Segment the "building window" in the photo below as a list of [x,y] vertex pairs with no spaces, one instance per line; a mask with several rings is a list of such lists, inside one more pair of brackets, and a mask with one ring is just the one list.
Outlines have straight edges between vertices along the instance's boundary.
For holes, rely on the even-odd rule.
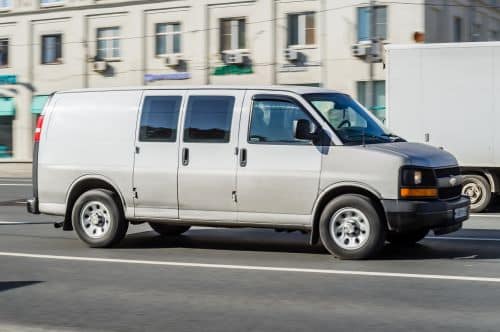
[[97,28],[97,58],[102,60],[109,59],[119,58],[121,56],[120,47],[120,27],[110,27],[108,28]]
[[[371,35],[371,16],[370,7],[359,7],[358,10],[358,41],[364,41],[371,40],[372,36]],[[374,9],[375,29],[373,37],[376,39],[387,40],[387,6],[375,6]]]
[[0,0],[0,9],[10,9],[12,6],[11,0]]
[[307,12],[309,13],[291,14],[288,15],[288,39],[287,46],[298,45],[312,45],[316,43],[316,33],[315,12]]
[[181,23],[161,23],[156,25],[155,46],[155,54],[158,56],[169,54],[181,53]]
[[460,17],[454,17],[453,22],[453,38],[454,42],[461,42],[463,37],[462,34],[462,18]]
[[61,63],[62,57],[62,36],[60,33],[55,35],[46,35],[42,36],[42,45],[41,64],[54,64]]
[[245,19],[222,19],[220,22],[220,51],[242,49],[246,49],[246,24]]
[[64,0],[40,0],[40,5],[43,6],[47,6],[58,5],[64,3]]
[[385,85],[385,81],[382,80],[378,81],[373,81],[373,88],[374,100],[375,104],[373,106],[372,103],[374,103],[370,100],[369,82],[363,81],[357,82],[357,93],[358,101],[373,113],[377,118],[383,122],[385,122],[386,116],[385,112],[386,108],[385,92],[386,88]]
[[0,67],[9,65],[9,40],[7,39],[0,39]]

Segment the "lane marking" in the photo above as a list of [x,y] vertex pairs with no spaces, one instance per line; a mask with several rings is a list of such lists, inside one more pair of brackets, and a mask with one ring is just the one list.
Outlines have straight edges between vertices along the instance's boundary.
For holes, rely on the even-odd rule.
[[446,280],[467,281],[500,283],[500,278],[450,275],[419,274],[363,271],[343,270],[317,269],[277,267],[242,265],[215,264],[163,261],[139,260],[118,259],[72,256],[47,255],[9,252],[0,252],[0,256],[29,258],[53,260],[76,261],[106,263],[114,263],[144,265],[184,267],[216,269],[237,270],[265,271],[270,272],[287,272],[336,275],[364,276],[373,277],[391,277],[400,278],[423,279]]
[[500,242],[500,238],[486,238],[466,237],[445,237],[431,236],[427,236],[429,237],[425,237],[425,239],[440,240],[454,240],[473,241],[496,241]]
[[0,186],[30,186],[31,188],[32,184],[24,183],[8,183],[10,184],[5,183],[1,183]]

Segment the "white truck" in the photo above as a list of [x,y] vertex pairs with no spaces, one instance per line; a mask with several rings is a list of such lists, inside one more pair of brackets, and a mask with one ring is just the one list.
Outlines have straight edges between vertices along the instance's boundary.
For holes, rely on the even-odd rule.
[[426,143],[442,148],[452,153],[458,159],[464,179],[463,193],[471,198],[471,210],[478,213],[488,206],[493,195],[500,192],[500,42],[475,43],[422,44],[414,45],[391,45],[386,47],[387,97],[388,114],[386,123],[392,131],[410,141]]

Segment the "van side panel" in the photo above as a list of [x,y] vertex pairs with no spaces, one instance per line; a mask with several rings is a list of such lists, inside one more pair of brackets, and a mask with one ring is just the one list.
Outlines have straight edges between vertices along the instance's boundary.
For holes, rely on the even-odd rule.
[[50,110],[47,118],[48,122],[44,126],[40,146],[38,164],[38,171],[40,210],[43,213],[64,215],[66,200],[70,187],[80,179],[89,176],[96,176],[107,180],[119,190],[129,208],[133,207],[132,186],[132,178],[136,121],[142,91],[104,91],[102,92],[80,92],[55,94],[54,99],[54,108]]

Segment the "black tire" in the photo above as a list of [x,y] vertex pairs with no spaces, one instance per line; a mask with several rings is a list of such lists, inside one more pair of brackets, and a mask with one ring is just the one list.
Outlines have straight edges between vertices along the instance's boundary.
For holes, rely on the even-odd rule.
[[[320,217],[319,228],[320,237],[325,248],[334,256],[341,259],[366,259],[374,256],[383,248],[385,241],[385,227],[382,220],[370,199],[364,196],[356,194],[345,194],[334,199],[326,205]],[[363,221],[369,223],[369,231],[365,243],[358,248],[352,249],[346,249],[339,246],[335,241],[330,230],[332,219],[338,211],[340,214],[343,209],[355,209],[362,212],[367,220]]]
[[[479,175],[465,175],[463,186],[462,194],[469,196],[471,199],[471,212],[477,213],[482,211],[487,208],[490,202],[492,195],[491,191],[491,187],[488,181],[483,177]],[[475,189],[477,191],[474,193]]]
[[[95,189],[83,193],[76,201],[73,207],[72,214],[72,219],[73,227],[80,239],[93,248],[104,248],[113,246],[117,244],[125,237],[128,227],[128,221],[125,220],[122,209],[120,207],[119,199],[113,192],[102,189]],[[97,202],[102,205],[102,208],[106,210],[107,221],[109,224],[107,231],[100,238],[94,238],[88,235],[85,230],[80,218],[84,208],[91,202]]]
[[388,231],[386,237],[387,241],[394,245],[402,245],[400,246],[408,245],[412,245],[420,241],[425,238],[425,236],[429,233],[429,229],[421,229],[423,230],[418,230],[407,232],[396,232]]
[[177,236],[182,234],[189,230],[191,226],[177,225],[172,225],[161,223],[149,222],[149,224],[154,231],[163,236]]

